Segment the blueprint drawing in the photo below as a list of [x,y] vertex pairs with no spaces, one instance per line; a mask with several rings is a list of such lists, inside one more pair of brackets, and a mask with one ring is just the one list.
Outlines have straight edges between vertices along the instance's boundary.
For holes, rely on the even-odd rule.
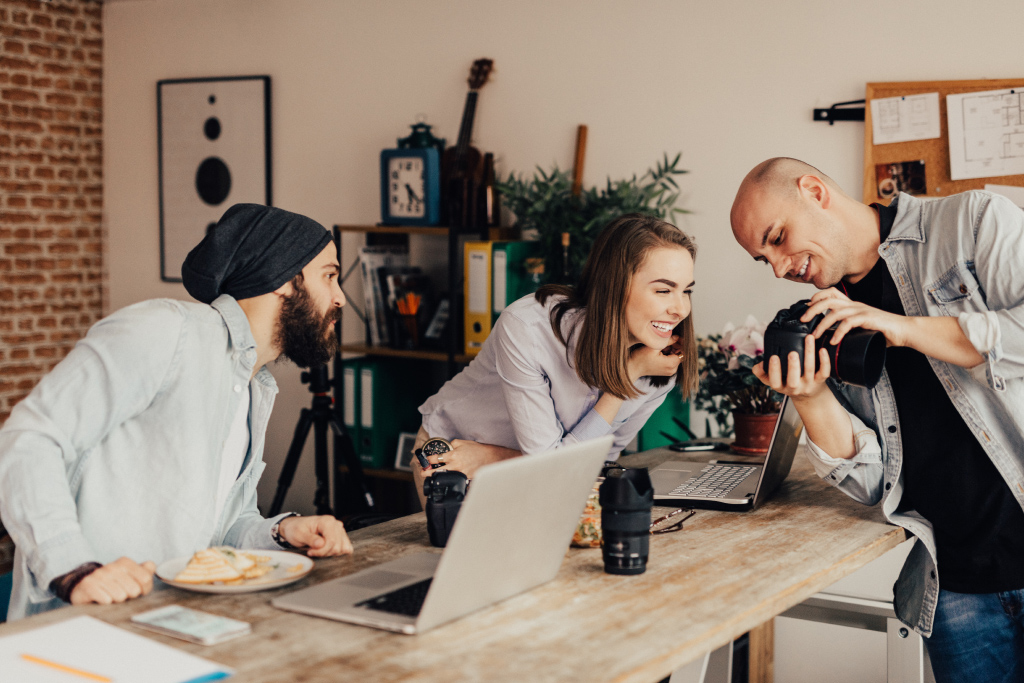
[[1003,90],[947,95],[947,102],[951,180],[1024,174],[1024,89],[1007,89]]

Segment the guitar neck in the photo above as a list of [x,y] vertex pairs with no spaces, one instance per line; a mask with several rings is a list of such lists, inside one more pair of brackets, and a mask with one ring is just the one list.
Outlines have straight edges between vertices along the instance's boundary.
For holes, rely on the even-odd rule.
[[466,102],[465,104],[456,147],[456,157],[460,159],[464,157],[470,144],[471,132],[473,126],[478,95],[477,90],[470,90],[467,94]]

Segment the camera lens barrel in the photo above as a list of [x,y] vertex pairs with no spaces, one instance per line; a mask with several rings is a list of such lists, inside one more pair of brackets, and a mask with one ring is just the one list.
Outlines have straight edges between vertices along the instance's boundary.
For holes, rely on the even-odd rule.
[[832,365],[831,376],[844,382],[870,388],[877,384],[883,370],[886,356],[886,345],[884,333],[856,328],[847,333],[838,345],[830,345],[833,330],[826,331],[816,343],[816,349],[826,348]]
[[[827,351],[831,366],[831,377],[847,383],[872,388],[878,381],[884,368],[886,353],[885,336],[880,332],[856,328],[849,331],[838,345],[830,345],[835,327],[826,330],[816,342],[815,371],[821,365],[816,353],[823,348]],[[772,356],[779,356],[781,363],[781,379],[785,384],[788,374],[789,354],[794,351],[799,354],[801,372],[803,372],[804,340],[808,334],[812,334],[824,316],[820,313],[807,323],[798,320],[807,309],[810,300],[803,300],[786,309],[781,310],[767,327],[764,336],[764,356],[766,364]]]
[[649,542],[651,515],[653,504],[653,489],[646,467],[611,471],[599,488],[599,499],[601,506],[602,552],[606,574],[633,575],[645,572],[649,553]]

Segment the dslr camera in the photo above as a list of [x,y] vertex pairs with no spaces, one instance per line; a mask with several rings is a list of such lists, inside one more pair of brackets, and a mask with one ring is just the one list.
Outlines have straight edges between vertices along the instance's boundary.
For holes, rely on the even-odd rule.
[[[872,388],[878,381],[884,367],[886,352],[885,338],[882,333],[858,328],[851,329],[836,346],[830,343],[838,324],[828,328],[815,343],[815,372],[821,366],[817,354],[819,349],[826,348],[831,366],[830,377],[846,383]],[[780,356],[782,381],[786,383],[789,352],[796,351],[800,357],[801,373],[803,369],[805,337],[813,333],[826,314],[820,313],[807,322],[800,321],[810,304],[810,300],[802,300],[778,312],[765,331],[764,340],[765,370],[770,356]]]
[[[424,480],[423,488],[426,499],[425,513],[427,519],[428,533],[431,544],[436,547],[445,547],[468,488],[468,479],[464,473],[451,471],[435,472]],[[425,468],[430,465],[425,456],[443,454],[453,449],[445,439],[434,438],[426,442],[421,449],[417,449],[415,454]]]

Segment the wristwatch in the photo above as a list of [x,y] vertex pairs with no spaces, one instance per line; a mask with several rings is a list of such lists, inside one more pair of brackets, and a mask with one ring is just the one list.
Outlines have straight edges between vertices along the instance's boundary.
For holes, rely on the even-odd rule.
[[295,517],[300,516],[298,513],[290,512],[281,517],[271,528],[270,533],[271,531],[272,540],[284,549],[295,549],[296,547],[290,544],[280,533],[280,525],[283,520],[289,517]]

